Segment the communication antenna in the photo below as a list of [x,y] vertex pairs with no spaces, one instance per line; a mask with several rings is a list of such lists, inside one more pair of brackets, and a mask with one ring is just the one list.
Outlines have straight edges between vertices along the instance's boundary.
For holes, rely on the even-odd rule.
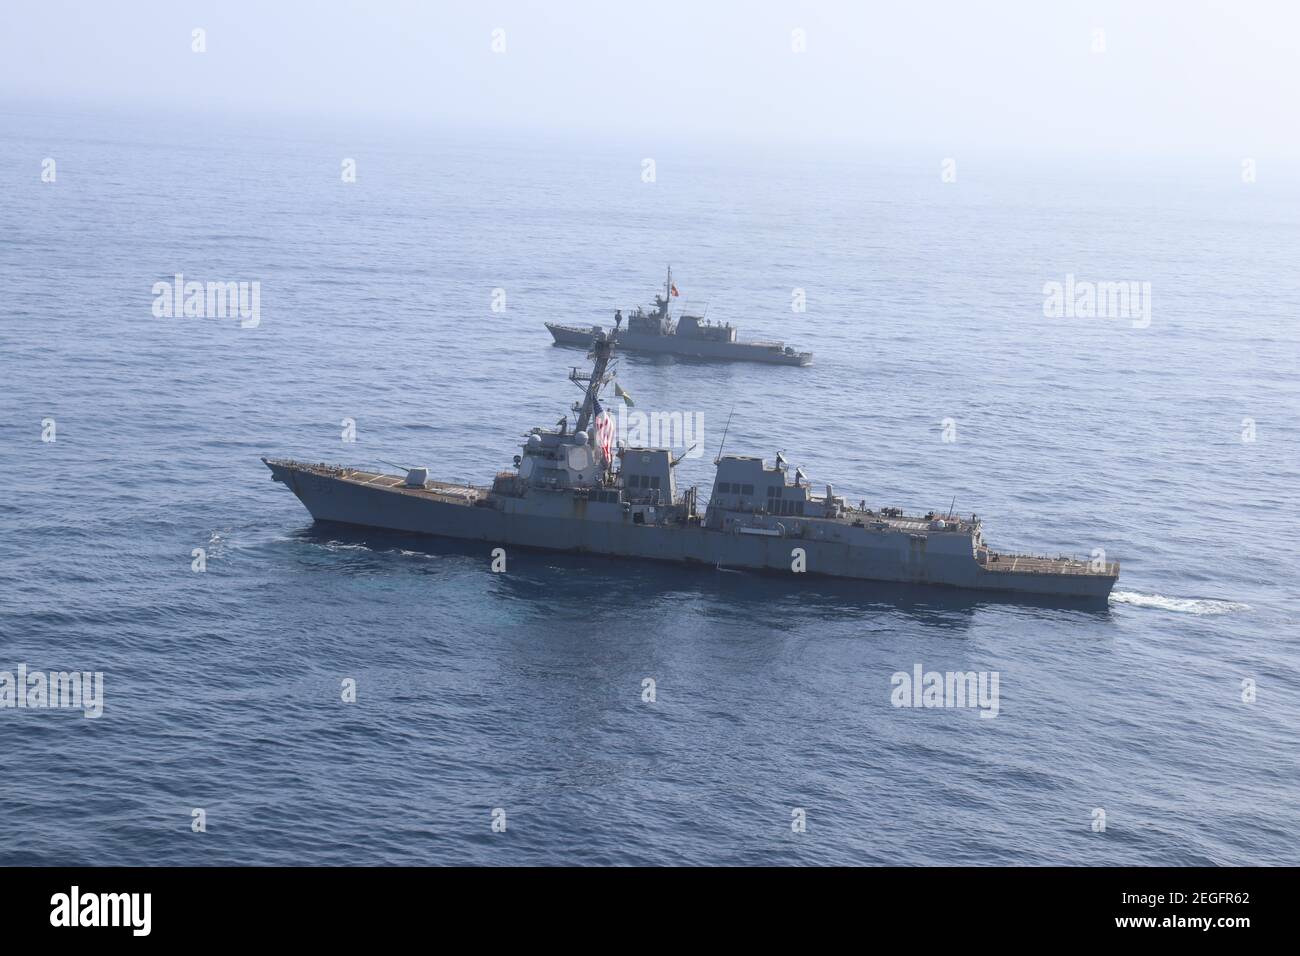
[[671,460],[671,466],[675,467],[681,463],[688,455],[698,447],[698,443],[696,443],[680,456]]
[[724,432],[717,456],[714,461],[715,466],[719,464],[721,459],[723,449],[725,445],[725,441],[731,420],[734,413],[734,404],[728,417]]

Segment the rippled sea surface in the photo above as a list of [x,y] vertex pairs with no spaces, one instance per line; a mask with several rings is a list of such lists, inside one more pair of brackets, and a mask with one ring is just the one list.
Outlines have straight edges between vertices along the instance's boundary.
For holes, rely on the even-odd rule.
[[[1296,190],[1224,170],[960,161],[957,183],[940,182],[938,158],[661,152],[653,184],[641,181],[646,148],[392,132],[381,135],[14,111],[0,115],[0,451],[0,669],[103,671],[104,713],[0,708],[0,863],[504,863],[1193,864],[1300,863],[1300,639],[1297,634],[1300,369],[1300,210]],[[649,298],[669,261],[690,307],[817,353],[809,369],[621,360],[620,379],[642,409],[704,412],[707,452],[680,465],[679,481],[703,486],[729,413],[728,451],[785,457],[853,501],[979,513],[994,546],[1053,554],[1104,551],[1123,571],[1109,607],[1092,611],[999,603],[942,593],[521,552],[493,575],[485,548],[319,526],[258,461],[265,454],[358,464],[427,464],[437,478],[482,482],[509,463],[526,428],[554,423],[577,394],[565,376],[583,355],[551,346],[544,320],[589,324]],[[1152,283],[1150,327],[1124,319],[1045,319],[1043,284],[1064,278]],[[153,316],[153,285],[179,273],[196,280],[261,282],[260,322]],[[891,674],[924,670],[998,672],[1000,713],[891,706]],[[341,182],[343,159],[357,160],[357,182]]]

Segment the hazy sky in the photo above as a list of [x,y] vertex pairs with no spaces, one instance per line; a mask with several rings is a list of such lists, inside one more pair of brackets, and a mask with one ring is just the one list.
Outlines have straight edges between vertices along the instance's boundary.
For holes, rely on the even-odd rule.
[[[129,0],[14,2],[6,2],[0,32],[0,98],[11,103],[70,101],[122,107],[397,118],[409,123],[601,133],[622,138],[837,142],[1091,151],[1178,150],[1238,156],[1300,155],[1300,4],[1289,0],[1202,2],[859,2],[785,3],[655,0],[640,2],[453,3],[321,0],[317,2]],[[193,53],[191,30],[206,30],[206,53]],[[493,53],[493,29],[504,29],[505,51]],[[792,51],[794,29],[804,30],[806,51]],[[1101,30],[1105,52],[1093,52]]]

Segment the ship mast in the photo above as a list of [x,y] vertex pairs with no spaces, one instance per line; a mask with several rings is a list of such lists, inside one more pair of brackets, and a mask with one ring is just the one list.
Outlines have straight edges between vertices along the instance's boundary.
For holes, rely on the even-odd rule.
[[577,384],[586,383],[585,395],[576,427],[578,431],[585,431],[589,426],[599,392],[608,379],[606,372],[613,352],[614,341],[612,337],[601,331],[594,337],[592,349],[589,355],[593,360],[593,368],[590,374],[579,372],[576,368],[571,371],[569,378]]

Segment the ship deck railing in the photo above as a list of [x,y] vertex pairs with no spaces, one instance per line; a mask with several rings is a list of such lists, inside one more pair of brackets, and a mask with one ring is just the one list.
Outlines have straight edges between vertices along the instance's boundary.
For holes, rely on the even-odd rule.
[[282,458],[277,463],[361,485],[368,485],[411,494],[425,494],[468,503],[488,493],[489,489],[469,484],[461,484],[429,480],[424,487],[407,487],[405,477],[373,471],[367,468],[320,463],[306,463]]
[[[990,551],[988,560],[981,565],[986,570],[999,573],[1015,573],[1060,574],[1117,576],[1119,572],[1119,562],[1097,562],[1090,558],[1071,556],[1048,557],[1040,555],[1012,554]],[[996,554],[997,560],[992,560]]]

